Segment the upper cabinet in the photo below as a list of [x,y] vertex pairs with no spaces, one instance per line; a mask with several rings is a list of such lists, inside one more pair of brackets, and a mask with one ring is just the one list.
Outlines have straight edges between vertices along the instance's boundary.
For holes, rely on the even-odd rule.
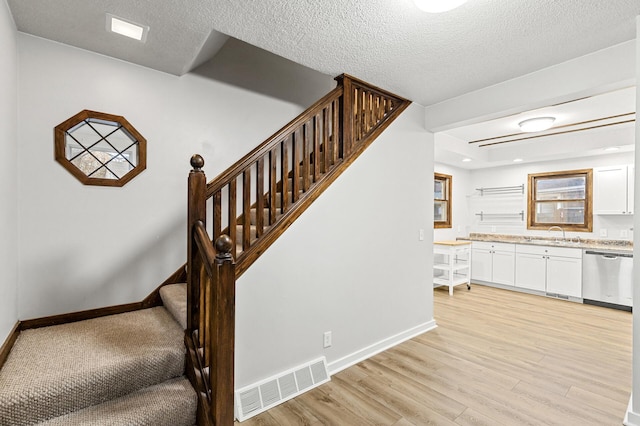
[[634,211],[634,165],[622,166],[602,167],[594,169],[594,213],[600,215],[632,215]]

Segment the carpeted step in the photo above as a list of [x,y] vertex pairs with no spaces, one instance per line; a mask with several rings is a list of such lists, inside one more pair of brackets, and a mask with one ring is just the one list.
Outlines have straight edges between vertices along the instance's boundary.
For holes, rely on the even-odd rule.
[[28,425],[64,415],[87,407],[105,402],[182,375],[184,371],[185,351],[183,340],[183,330],[164,307],[148,309],[55,326],[23,331],[19,336],[0,374],[0,425]]
[[46,421],[40,426],[132,426],[191,426],[196,423],[197,395],[186,377],[179,377],[154,386],[148,387],[116,399],[59,417]]
[[[237,225],[236,228],[236,241],[238,245],[242,246],[243,236],[243,225]],[[250,225],[249,229],[250,237],[250,241],[253,242],[257,237],[256,238],[257,227],[253,225]]]
[[165,307],[182,327],[183,329],[187,329],[187,292],[186,283],[177,283],[179,284],[174,284],[162,286],[159,291],[162,300]]

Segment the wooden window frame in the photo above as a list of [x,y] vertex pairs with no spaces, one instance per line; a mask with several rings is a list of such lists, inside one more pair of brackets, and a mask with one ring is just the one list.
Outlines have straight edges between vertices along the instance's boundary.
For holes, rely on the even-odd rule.
[[436,199],[434,193],[434,201],[447,201],[446,216],[446,221],[435,221],[434,217],[434,228],[452,228],[452,202],[451,198],[452,194],[452,176],[450,175],[439,173],[434,173],[434,180],[441,180],[445,181],[446,185],[446,199]]
[[[527,219],[527,228],[537,230],[547,230],[553,226],[558,226],[562,228],[566,231],[585,232],[592,232],[593,226],[593,169],[582,169],[580,170],[575,170],[551,172],[531,174],[528,175]],[[552,223],[537,223],[535,220],[535,209],[537,201],[533,198],[537,179],[563,178],[571,177],[573,176],[585,176],[585,198],[576,200],[575,199],[557,200],[553,200],[548,202],[569,201],[580,201],[584,200],[585,205],[584,212],[584,222],[580,224]]]
[[[55,127],[54,132],[54,154],[55,160],[59,163],[70,173],[85,185],[121,187],[127,183],[139,174],[146,169],[146,140],[124,117],[95,111],[84,110]],[[98,178],[88,176],[68,159],[66,154],[67,144],[67,133],[71,131],[80,124],[90,119],[102,120],[119,124],[132,138],[133,145],[135,145],[137,150],[137,161],[133,168],[125,174],[116,179]],[[107,140],[108,136],[101,138]]]

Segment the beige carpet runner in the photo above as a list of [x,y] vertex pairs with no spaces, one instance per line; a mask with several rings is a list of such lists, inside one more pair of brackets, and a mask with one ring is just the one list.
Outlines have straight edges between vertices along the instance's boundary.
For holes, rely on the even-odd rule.
[[185,353],[183,328],[163,306],[144,310],[51,327],[22,331],[0,373],[0,425],[20,426],[42,423],[48,425],[145,425],[170,426],[191,425],[195,424],[196,394],[184,376]]

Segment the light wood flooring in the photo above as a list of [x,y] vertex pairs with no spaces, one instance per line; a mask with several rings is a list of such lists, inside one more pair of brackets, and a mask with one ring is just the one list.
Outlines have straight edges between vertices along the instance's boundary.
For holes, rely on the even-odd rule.
[[459,285],[451,298],[445,288],[435,290],[435,317],[439,327],[334,375],[330,382],[242,423],[242,426],[271,425],[391,425],[399,426],[444,425],[592,425],[597,426],[622,425],[631,389],[631,337],[632,317],[631,313],[475,285],[470,292]]

